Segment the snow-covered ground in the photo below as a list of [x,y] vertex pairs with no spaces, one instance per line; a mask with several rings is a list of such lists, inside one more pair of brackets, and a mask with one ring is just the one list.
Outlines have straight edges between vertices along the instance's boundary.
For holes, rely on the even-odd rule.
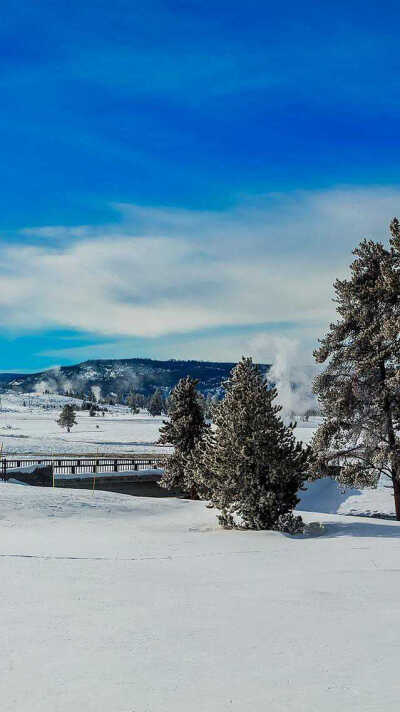
[[382,477],[377,489],[371,488],[360,490],[352,488],[343,488],[334,480],[330,478],[324,478],[307,484],[306,491],[299,491],[300,502],[299,508],[304,511],[313,511],[337,514],[361,515],[375,517],[395,517],[393,490],[388,479]]
[[[202,503],[170,498],[163,500],[131,497],[98,491],[35,488],[8,483],[0,485],[1,649],[0,664],[1,708],[5,712],[189,712],[333,712],[342,711],[397,712],[400,687],[398,672],[399,646],[400,524],[392,521],[314,512],[315,508],[363,510],[363,494],[353,494],[350,506],[329,479],[313,484],[303,496],[304,518],[315,526],[303,537],[290,537],[270,532],[223,531],[217,527],[215,513]],[[390,491],[383,489],[381,505],[391,510]]]
[[[3,443],[3,454],[10,455],[86,454],[129,453],[164,452],[170,449],[156,445],[159,435],[159,428],[164,418],[151,416],[145,411],[133,416],[125,405],[107,406],[108,412],[103,416],[90,417],[88,411],[76,410],[77,425],[68,433],[56,423],[64,403],[74,403],[79,409],[81,401],[68,397],[52,394],[19,394],[8,392],[1,395],[0,418],[0,444]],[[319,418],[310,418],[309,422],[299,421],[295,432],[297,437],[305,442],[310,442]]]
[[104,417],[98,414],[94,417],[90,417],[88,411],[76,411],[77,425],[68,433],[56,423],[64,403],[74,403],[80,408],[81,401],[58,395],[24,394],[5,393],[1,395],[0,424],[0,440],[3,444],[3,452],[7,455],[72,454],[101,453],[129,453],[162,452],[169,450],[156,445],[163,418],[151,416],[145,411],[137,415],[132,415],[127,407],[119,405],[115,406],[106,406],[108,410]]
[[[398,663],[400,523],[373,516],[394,516],[392,492],[383,481],[377,490],[342,490],[329,478],[312,483],[301,495],[299,509],[309,526],[304,536],[291,537],[271,532],[224,531],[217,527],[215,512],[202,503],[173,498],[151,499],[99,491],[37,488],[0,482],[1,655],[0,660],[1,711],[8,712],[188,712],[259,712],[397,711],[399,694]],[[77,412],[78,425],[68,434],[55,423],[63,404],[72,400],[61,396],[8,394],[1,397],[0,436],[6,454],[98,453],[162,451],[155,444],[162,419],[142,414],[133,417],[124,406],[113,407],[105,417],[90,418],[87,412]],[[297,423],[296,436],[307,443],[312,438],[318,419]]]

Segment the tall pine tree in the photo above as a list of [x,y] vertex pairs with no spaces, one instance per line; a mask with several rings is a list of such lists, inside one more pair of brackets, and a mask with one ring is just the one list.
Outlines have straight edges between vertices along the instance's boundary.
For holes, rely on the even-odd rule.
[[220,522],[226,526],[243,526],[254,529],[280,528],[294,530],[300,526],[302,519],[293,517],[292,512],[298,501],[296,493],[304,481],[310,455],[309,450],[296,441],[293,432],[293,425],[285,426],[279,415],[281,407],[273,402],[277,394],[276,389],[267,387],[259,370],[250,358],[243,358],[233,370],[229,379],[224,383],[225,397],[213,409],[214,434],[208,433],[203,448],[199,448],[195,475],[208,493],[212,504],[221,511]]
[[[314,389],[320,403],[324,419],[313,440],[313,446],[317,455],[316,474],[335,471],[342,484],[357,486],[375,486],[381,474],[388,474],[393,484],[396,517],[400,520],[400,440],[398,434],[400,426],[400,223],[395,218],[390,226],[392,236],[388,248],[378,242],[363,240],[354,251],[355,259],[350,267],[351,275],[349,279],[337,280],[334,285],[337,307],[338,321],[333,323],[314,354],[318,363],[326,363],[325,368],[315,382]],[[334,462],[338,465],[335,469],[330,466]]]
[[203,411],[196,387],[198,381],[188,376],[179,381],[173,390],[169,398],[169,421],[164,421],[164,425],[160,429],[159,444],[174,445],[174,452],[167,460],[163,477],[160,484],[166,488],[178,489],[194,498],[198,496],[197,489],[190,468],[187,467],[191,454],[202,435],[205,427]]

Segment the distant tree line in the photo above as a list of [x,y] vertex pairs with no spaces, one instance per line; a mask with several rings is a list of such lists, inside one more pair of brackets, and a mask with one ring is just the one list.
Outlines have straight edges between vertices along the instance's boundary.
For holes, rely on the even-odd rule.
[[[168,415],[173,404],[173,400],[171,394],[165,395],[158,387],[152,395],[147,397],[132,390],[125,401],[133,414],[139,413],[141,409],[146,409],[152,416]],[[205,419],[208,420],[212,418],[212,408],[215,403],[218,402],[218,398],[209,394],[206,396],[196,391],[196,397]]]

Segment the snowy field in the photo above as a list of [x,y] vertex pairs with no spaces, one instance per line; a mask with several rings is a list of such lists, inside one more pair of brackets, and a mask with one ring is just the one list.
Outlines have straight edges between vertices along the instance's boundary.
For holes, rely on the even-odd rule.
[[[3,393],[1,397],[0,422],[0,443],[3,443],[3,453],[9,456],[15,455],[100,454],[114,453],[121,454],[154,452],[161,453],[170,449],[156,445],[159,435],[159,428],[163,421],[164,417],[152,417],[145,411],[133,416],[125,405],[107,406],[108,412],[103,416],[90,417],[88,411],[76,411],[77,425],[68,433],[56,423],[64,403],[73,403],[79,408],[82,401],[57,395]],[[314,418],[307,422],[299,421],[295,436],[308,443],[319,419]]]
[[[99,491],[39,488],[0,482],[0,549],[2,654],[0,658],[1,711],[8,712],[220,712],[351,712],[397,711],[400,686],[398,675],[400,610],[399,589],[400,524],[390,519],[394,514],[392,493],[383,481],[377,490],[341,490],[333,480],[325,479],[312,483],[301,495],[299,509],[308,525],[305,536],[291,537],[271,532],[224,531],[217,527],[215,512],[200,502],[172,498],[152,499]],[[104,418],[77,411],[78,424],[68,435],[55,422],[64,403],[72,400],[59,396],[2,394],[0,432],[6,454],[119,453],[161,451],[155,444],[162,419],[142,414],[133,417],[125,407],[115,405]],[[310,441],[318,420],[299,422],[295,435],[306,443]]]
[[73,403],[80,407],[81,401],[57,395],[23,394],[6,393],[1,395],[0,426],[0,440],[3,444],[3,452],[8,455],[75,454],[88,454],[164,452],[168,449],[156,445],[163,418],[151,416],[146,412],[136,415],[131,414],[127,406],[105,406],[108,410],[104,417],[98,414],[91,418],[88,411],[76,411],[77,425],[68,433],[56,423],[64,403]]
[[[400,611],[400,524],[391,521],[312,511],[317,507],[342,511],[360,511],[371,506],[372,493],[351,494],[351,503],[326,479],[303,494],[304,518],[315,526],[305,536],[291,537],[269,532],[223,531],[216,526],[215,513],[202,503],[176,499],[145,499],[103,492],[33,488],[9,483],[0,485],[0,540],[2,653],[0,657],[1,709],[5,712],[173,712],[354,712],[391,712],[398,709],[400,682],[398,674]],[[390,513],[392,504],[389,490],[382,490],[380,504]]]

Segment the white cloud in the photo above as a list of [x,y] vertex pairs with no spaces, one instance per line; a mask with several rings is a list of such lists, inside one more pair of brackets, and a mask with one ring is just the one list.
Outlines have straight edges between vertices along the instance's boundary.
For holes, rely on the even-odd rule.
[[[121,222],[115,226],[67,228],[58,225],[54,232],[54,243],[34,245],[3,245],[0,251],[0,325],[20,331],[59,327],[74,329],[118,338],[141,337],[155,338],[164,335],[194,333],[212,328],[258,325],[286,322],[296,325],[300,340],[317,335],[334,314],[332,284],[335,277],[345,274],[351,250],[364,235],[385,239],[388,221],[400,210],[400,190],[376,188],[261,196],[221,213],[121,206]],[[52,228],[47,226],[42,234],[51,239]]]

